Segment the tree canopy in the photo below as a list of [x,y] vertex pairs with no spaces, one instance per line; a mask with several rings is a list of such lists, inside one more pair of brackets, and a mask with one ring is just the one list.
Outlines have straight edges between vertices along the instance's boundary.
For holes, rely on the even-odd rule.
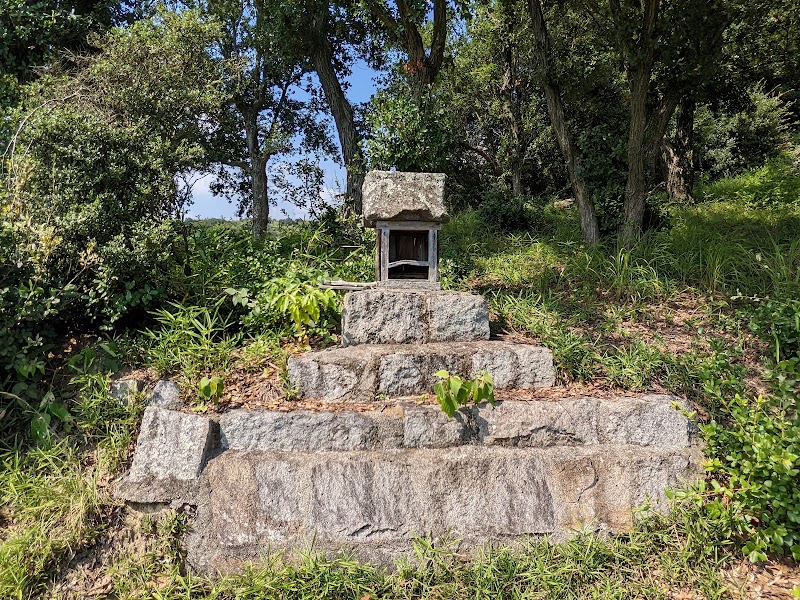
[[[318,201],[322,183],[321,158],[337,159],[348,171],[342,194],[351,210],[360,212],[360,185],[367,168],[440,171],[449,175],[450,202],[454,207],[477,206],[499,188],[511,198],[571,197],[578,206],[584,239],[590,244],[618,234],[630,244],[650,225],[661,194],[680,202],[694,202],[692,188],[696,179],[731,175],[768,157],[788,138],[797,109],[799,13],[795,2],[744,3],[739,0],[606,0],[597,3],[502,0],[476,2],[356,0],[276,2],[261,0],[180,2],[153,14],[134,3],[27,3],[5,0],[0,39],[5,136],[21,149],[11,132],[28,124],[30,113],[43,110],[29,100],[37,94],[76,114],[89,109],[106,129],[120,126],[131,114],[175,147],[184,159],[163,163],[166,177],[178,180],[189,172],[216,174],[213,191],[240,204],[240,210],[251,217],[255,236],[264,234],[277,196],[303,204]],[[370,65],[382,82],[369,102],[361,106],[350,101],[348,77],[354,64]],[[188,14],[209,36],[200,46],[185,50],[194,41],[184,24]],[[206,61],[200,87],[181,53]],[[172,203],[180,206],[190,198],[175,187]],[[146,27],[157,28],[164,42],[145,36]],[[214,96],[213,106],[203,106],[202,95]]]

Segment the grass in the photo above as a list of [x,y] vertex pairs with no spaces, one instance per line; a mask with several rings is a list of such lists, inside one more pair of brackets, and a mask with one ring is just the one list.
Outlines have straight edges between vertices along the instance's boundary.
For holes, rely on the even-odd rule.
[[[714,518],[704,509],[707,495],[689,493],[669,516],[646,514],[631,534],[603,539],[589,534],[558,544],[542,538],[511,547],[485,548],[472,558],[460,557],[454,548],[417,540],[416,557],[388,571],[343,556],[325,558],[310,551],[302,555],[273,556],[234,577],[196,577],[185,573],[179,537],[191,523],[189,514],[174,511],[141,518],[136,528],[144,546],[107,548],[110,540],[131,534],[130,524],[120,524],[120,509],[107,492],[107,483],[124,469],[142,409],[141,402],[123,406],[107,394],[107,377],[94,367],[72,377],[71,428],[48,447],[32,447],[21,439],[0,441],[0,598],[79,597],[102,582],[100,598],[355,598],[667,598],[679,588],[710,599],[725,595],[721,570],[736,560],[739,543],[725,514]],[[551,347],[561,382],[580,382],[629,390],[671,391],[696,399],[705,415],[723,414],[728,399],[763,384],[762,372],[773,352],[749,330],[755,314],[766,338],[775,334],[775,322],[766,323],[762,299],[800,297],[800,204],[796,201],[797,168],[784,160],[737,179],[705,187],[696,206],[671,207],[665,227],[648,233],[631,249],[611,243],[588,250],[579,240],[575,213],[547,208],[543,233],[502,234],[484,224],[472,210],[456,216],[443,230],[441,271],[444,287],[482,292],[490,302],[493,332],[515,334]],[[220,304],[221,290],[229,286],[254,290],[295,264],[349,280],[371,277],[372,241],[354,225],[327,224],[281,229],[280,237],[254,245],[228,228],[203,228],[192,240],[196,255],[184,301],[158,313],[146,346],[149,364],[165,374],[178,375],[190,395],[201,375],[281,370],[290,342],[275,331],[248,338],[234,310]],[[68,583],[101,552],[103,568],[90,572],[84,587]],[[790,310],[777,333],[793,331]],[[131,349],[141,345],[141,337],[126,340]]]
[[[168,510],[164,515],[142,518],[141,529],[147,539],[146,549],[135,554],[121,553],[104,573],[108,596],[116,598],[156,598],[163,600],[183,598],[206,598],[377,599],[508,598],[664,598],[679,588],[696,590],[708,599],[721,597],[725,588],[718,574],[729,555],[708,543],[711,532],[693,526],[693,514],[685,509],[674,511],[671,516],[648,515],[630,535],[604,539],[588,533],[559,544],[545,538],[525,540],[516,546],[482,547],[469,561],[457,553],[455,545],[434,546],[425,537],[414,541],[415,556],[398,562],[391,571],[361,562],[346,554],[326,557],[310,549],[288,555],[274,554],[230,577],[199,577],[181,573],[182,555],[177,539],[186,527],[185,516]],[[695,531],[694,537],[686,537],[687,526]],[[90,587],[95,583],[89,580],[83,584]],[[74,591],[80,596],[80,586]]]
[[51,572],[69,552],[91,542],[99,535],[98,516],[104,511],[95,478],[84,473],[80,459],[66,441],[51,448],[31,450],[25,454],[13,449],[0,455],[0,502],[4,507],[2,518],[6,522],[0,544],[0,598],[19,598],[28,597],[44,590]]

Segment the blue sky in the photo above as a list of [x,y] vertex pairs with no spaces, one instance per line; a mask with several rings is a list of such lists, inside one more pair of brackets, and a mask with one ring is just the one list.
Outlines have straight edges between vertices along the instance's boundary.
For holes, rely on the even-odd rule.
[[[188,215],[193,218],[216,218],[235,219],[236,207],[224,198],[214,196],[208,188],[213,179],[209,176],[198,180],[193,189],[193,204],[189,207]],[[348,79],[351,85],[346,94],[352,104],[367,102],[377,89],[375,78],[378,73],[364,63],[357,63],[353,66],[351,75]],[[330,160],[326,160],[320,164],[325,173],[324,188],[335,193],[343,191],[345,180],[345,171],[341,166]],[[292,204],[280,203],[277,207],[271,207],[271,215],[277,218],[283,218],[284,213],[293,218],[304,217],[306,212]],[[334,126],[331,124],[331,135],[333,140],[338,140]]]

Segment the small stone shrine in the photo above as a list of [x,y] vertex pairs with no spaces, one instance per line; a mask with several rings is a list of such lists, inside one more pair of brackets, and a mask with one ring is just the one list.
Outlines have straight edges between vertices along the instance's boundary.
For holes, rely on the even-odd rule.
[[365,226],[376,228],[376,282],[378,287],[406,287],[418,289],[439,289],[438,265],[439,247],[438,237],[441,225],[450,219],[444,208],[444,174],[371,171],[366,175],[363,187],[363,214]]
[[[413,536],[430,534],[435,540],[460,539],[464,553],[486,543],[508,543],[528,535],[570,536],[575,530],[624,531],[633,525],[632,509],[648,500],[664,508],[665,489],[695,475],[700,458],[692,423],[676,407],[677,397],[652,395],[609,398],[540,396],[518,390],[553,387],[555,376],[552,353],[544,347],[490,339],[489,312],[483,296],[438,289],[438,229],[445,220],[443,174],[368,173],[363,187],[365,224],[378,230],[376,285],[344,295],[341,347],[298,355],[288,360],[288,380],[298,398],[319,400],[318,410],[284,410],[231,410],[220,415],[198,415],[153,403],[146,409],[131,469],[114,487],[118,496],[136,505],[192,506],[197,510],[185,540],[189,567],[202,572],[232,571],[270,551],[314,547],[322,551],[353,550],[359,559],[385,563],[410,554]],[[484,369],[492,375],[504,401],[463,408],[450,420],[436,404],[420,402],[420,395],[430,393],[440,368],[469,377]],[[358,410],[346,410],[347,403],[359,403]]]
[[300,397],[336,401],[370,402],[378,398],[421,395],[430,392],[436,380],[434,374],[442,369],[470,377],[483,370],[492,374],[497,388],[532,388],[553,386],[555,378],[551,351],[542,347],[490,340],[488,309],[484,298],[478,295],[440,290],[438,271],[438,231],[449,218],[444,206],[444,174],[373,171],[366,175],[363,190],[364,225],[377,228],[376,261],[377,287],[345,294],[340,348],[315,352],[289,359],[288,380]]

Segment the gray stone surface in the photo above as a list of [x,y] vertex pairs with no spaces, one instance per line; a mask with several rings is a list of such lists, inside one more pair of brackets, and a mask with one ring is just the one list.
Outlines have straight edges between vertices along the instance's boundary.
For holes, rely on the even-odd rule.
[[345,294],[342,318],[342,345],[373,344],[414,344],[434,342],[488,340],[490,333],[487,304],[482,296],[460,292],[383,289],[373,289]]
[[[301,398],[312,397],[327,401],[335,401],[350,397],[356,394],[367,369],[366,365],[361,365],[356,362],[349,361],[343,356],[333,356],[328,360],[316,360],[305,355],[301,357],[289,359],[287,365],[289,384],[293,391]],[[321,355],[321,352],[309,354]]]
[[467,446],[445,449],[326,453],[247,452],[228,451],[210,461],[204,473],[195,524],[187,540],[188,558],[194,569],[209,572],[235,569],[241,560],[253,559],[266,551],[307,547],[312,541],[317,549],[353,549],[360,558],[382,562],[410,552],[413,535],[431,534],[435,539],[458,537],[469,547],[488,542],[507,542],[524,535],[547,534],[562,538],[575,528],[586,527],[607,531],[625,531],[632,525],[631,508],[650,498],[659,507],[665,507],[664,489],[693,476],[698,457],[674,451],[636,446],[554,447],[543,449]]
[[636,398],[601,399],[587,398],[532,402],[528,401],[504,401],[493,407],[484,404],[477,408],[478,436],[482,444],[521,447],[544,447],[556,445],[587,445],[606,444],[648,446],[671,449],[689,448],[693,443],[694,424],[673,404],[685,408],[683,401],[669,395],[649,395]]
[[426,294],[426,314],[427,334],[426,341],[433,342],[458,341],[488,340],[490,335],[488,307],[484,298],[479,295],[464,293],[443,291]]
[[180,389],[177,383],[169,380],[159,380],[155,385],[152,393],[148,401],[148,405],[165,409],[176,410],[182,406],[182,401],[180,395]]
[[279,412],[235,410],[222,415],[219,421],[222,447],[226,449],[241,450],[329,451],[334,450],[364,450],[379,447],[379,418],[351,412],[329,413],[303,411]]
[[121,402],[129,402],[132,396],[140,392],[144,389],[144,384],[142,381],[134,379],[125,379],[111,382],[110,395]]
[[366,344],[307,353],[289,359],[287,368],[288,380],[300,397],[321,399],[328,401],[371,401],[380,396],[397,397],[431,392],[436,379],[434,374],[441,369],[467,376],[486,370],[493,374],[496,388],[513,387],[526,389],[553,386],[555,375],[551,352],[546,348],[501,341],[485,341],[469,342],[438,342],[415,346]]
[[652,395],[614,399],[581,398],[529,401],[508,401],[460,409],[456,419],[448,419],[436,405],[405,404],[367,412],[254,411],[234,410],[213,419],[154,407],[146,408],[131,470],[115,487],[116,495],[134,503],[196,506],[196,519],[186,541],[191,567],[208,572],[232,570],[266,552],[314,545],[322,550],[352,549],[361,559],[384,562],[410,554],[413,536],[430,534],[435,540],[461,538],[466,551],[480,544],[511,542],[519,536],[545,534],[561,539],[577,528],[624,532],[633,524],[632,509],[648,500],[664,509],[664,489],[697,476],[700,456],[691,421],[674,407],[675,397]]
[[451,419],[437,406],[416,406],[406,408],[404,412],[403,427],[403,445],[407,448],[442,448],[461,445],[471,442],[475,436],[472,430],[475,426],[472,409],[460,409]]
[[424,342],[426,337],[425,328],[422,320],[424,308],[424,294],[412,291],[386,290],[373,289],[345,294],[342,316],[342,346],[370,343],[377,344],[411,344]]
[[377,171],[371,171],[366,174],[362,188],[364,221],[367,226],[374,226],[376,221],[387,220],[405,220],[439,222],[447,222],[449,218],[444,206],[444,197],[445,175],[440,173],[420,173]]
[[528,402],[504,401],[493,407],[485,404],[478,407],[476,419],[481,443],[488,445],[497,445],[513,447],[545,447],[557,445],[589,445],[598,443],[597,426],[597,400],[572,400]]
[[125,500],[148,503],[169,502],[186,497],[192,493],[193,485],[200,475],[210,454],[214,449],[216,437],[216,424],[206,417],[188,414],[155,407],[148,407],[144,413],[130,472],[116,485],[116,493]]
[[416,448],[444,448],[469,444],[526,448],[544,448],[554,446],[582,446],[604,444],[659,447],[670,449],[689,448],[693,443],[693,425],[680,411],[673,408],[676,397],[652,395],[643,397],[611,400],[588,398],[532,401],[501,401],[492,406],[486,404],[461,408],[454,418],[448,418],[438,405],[405,404],[367,412],[339,411],[335,412],[243,410],[239,409],[224,413],[219,417],[220,447],[224,450],[294,451],[305,452]]
[[689,409],[685,402],[667,395],[650,395],[640,398],[628,399],[624,402],[607,401],[600,404],[597,417],[599,442],[603,443],[624,444],[631,444],[669,448],[684,448],[690,444],[690,435],[695,425],[681,413]]
[[541,347],[519,344],[505,343],[504,347],[476,347],[472,359],[470,375],[474,376],[479,372],[485,370],[492,375],[495,387],[499,389],[508,388],[514,388],[527,389],[552,386],[555,382],[555,371],[551,352]]

